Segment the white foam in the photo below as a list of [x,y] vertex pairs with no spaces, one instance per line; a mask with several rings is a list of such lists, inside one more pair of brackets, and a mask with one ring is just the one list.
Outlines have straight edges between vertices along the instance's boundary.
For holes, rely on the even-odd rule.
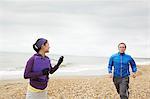
[[137,65],[150,65],[150,61],[146,61],[148,62],[136,62]]
[[78,72],[89,71],[102,70],[107,69],[105,67],[99,66],[100,67],[93,65],[88,66],[90,65],[77,65],[79,66],[74,66],[61,68],[57,71],[60,72]]
[[61,76],[65,76],[68,75],[66,76],[72,75],[70,76],[76,75],[74,76],[78,75],[81,76],[85,75],[83,76],[96,75],[102,75],[107,74],[107,68],[106,67],[98,66],[93,66],[95,65],[92,66],[86,65],[83,65],[79,66],[75,67],[77,66],[69,67],[67,67],[61,68],[55,72],[57,73],[53,74],[55,75],[58,76],[56,75],[60,76],[63,75]]
[[13,79],[19,79],[23,78],[23,71],[0,71],[0,80],[4,80]]

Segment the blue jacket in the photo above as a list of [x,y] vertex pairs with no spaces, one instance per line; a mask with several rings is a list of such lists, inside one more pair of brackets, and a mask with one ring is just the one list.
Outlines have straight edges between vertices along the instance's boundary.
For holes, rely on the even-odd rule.
[[137,71],[136,64],[132,57],[131,56],[124,53],[123,54],[119,53],[115,53],[117,54],[112,55],[109,60],[108,68],[108,72],[111,73],[112,73],[112,67],[114,67],[113,76],[116,77],[123,77],[121,78],[129,76],[130,75],[129,68],[129,64],[131,66],[132,70],[132,72],[136,72]]

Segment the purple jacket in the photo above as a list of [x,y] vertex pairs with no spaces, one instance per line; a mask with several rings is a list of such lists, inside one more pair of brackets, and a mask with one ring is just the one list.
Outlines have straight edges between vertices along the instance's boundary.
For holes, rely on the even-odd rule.
[[24,78],[27,79],[29,78],[30,80],[30,85],[35,88],[37,89],[41,89],[42,90],[46,88],[47,86],[48,81],[49,77],[45,75],[43,75],[42,70],[46,68],[49,68],[51,74],[55,72],[55,71],[60,67],[56,65],[53,67],[51,66],[51,62],[49,58],[49,57],[46,56],[44,57],[39,54],[34,54],[28,61],[26,65],[26,67],[24,73]]

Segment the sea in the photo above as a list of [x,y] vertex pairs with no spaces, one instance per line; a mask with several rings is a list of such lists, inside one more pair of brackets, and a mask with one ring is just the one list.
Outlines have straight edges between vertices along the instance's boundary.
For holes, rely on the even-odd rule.
[[[66,55],[62,55],[64,56],[64,60],[60,68],[53,74],[49,76],[99,76],[108,74],[107,69],[108,65],[109,57],[102,57],[88,56],[84,56]],[[0,52],[0,80],[17,79],[23,79],[24,70],[27,62],[28,60],[34,53],[30,53],[14,52]],[[143,65],[150,64],[150,58],[134,58],[137,65],[138,64]],[[52,65],[53,67],[57,62],[58,60],[61,55],[47,54],[47,56],[51,59]]]

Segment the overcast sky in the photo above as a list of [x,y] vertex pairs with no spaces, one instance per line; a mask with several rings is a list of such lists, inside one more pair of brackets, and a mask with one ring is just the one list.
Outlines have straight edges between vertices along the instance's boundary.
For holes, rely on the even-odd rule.
[[48,39],[51,47],[51,53],[55,54],[70,55],[75,55],[98,56],[109,56],[112,54],[117,52],[117,47],[118,43],[123,42],[127,43],[127,53],[128,53],[135,57],[150,57],[150,25],[149,27],[150,2],[147,0],[96,0],[34,0],[0,0],[0,51],[17,52],[33,52],[32,45],[36,40],[37,38],[42,37]]

